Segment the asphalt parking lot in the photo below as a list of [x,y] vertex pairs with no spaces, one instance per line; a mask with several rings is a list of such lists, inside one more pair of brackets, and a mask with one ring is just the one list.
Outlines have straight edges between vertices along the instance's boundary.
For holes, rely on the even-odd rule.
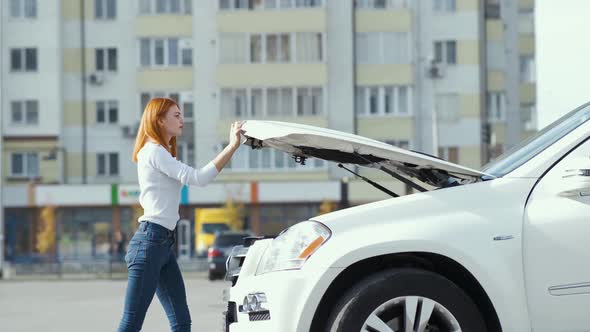
[[[52,332],[76,332],[80,331],[95,332],[116,331],[123,309],[126,280],[62,280],[60,281],[0,281],[0,330],[8,332],[29,332],[33,331]],[[226,306],[222,301],[222,290],[230,285],[224,281],[209,282],[204,275],[185,276],[185,283],[187,290],[188,301],[195,332],[215,332],[221,330],[221,313]],[[149,332],[170,331],[167,318],[158,299],[154,297],[146,318],[142,331]]]

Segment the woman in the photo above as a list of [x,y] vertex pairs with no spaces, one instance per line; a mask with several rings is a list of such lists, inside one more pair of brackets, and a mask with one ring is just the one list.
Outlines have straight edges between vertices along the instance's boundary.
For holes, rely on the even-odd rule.
[[180,192],[183,185],[204,186],[211,182],[226,165],[240,144],[240,134],[242,123],[235,122],[231,126],[229,144],[216,158],[200,169],[195,169],[177,160],[177,136],[181,135],[183,126],[182,112],[173,100],[165,98],[154,98],[149,102],[144,111],[135,143],[133,161],[137,163],[140,189],[140,203],[144,210],[144,215],[139,218],[140,226],[129,243],[125,259],[128,269],[128,282],[126,294],[124,314],[119,327],[119,332],[128,331],[140,331],[148,308],[155,292],[162,304],[169,319],[172,331],[191,331],[191,322],[183,279],[173,251],[174,237],[174,230],[179,217]]

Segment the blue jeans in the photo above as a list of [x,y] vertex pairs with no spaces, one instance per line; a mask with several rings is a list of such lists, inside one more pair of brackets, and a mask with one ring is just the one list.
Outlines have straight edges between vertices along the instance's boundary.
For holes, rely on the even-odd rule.
[[172,331],[177,332],[191,331],[191,320],[186,299],[186,292],[182,277],[172,246],[175,241],[173,232],[160,225],[143,221],[129,243],[125,259],[128,269],[128,281],[126,293],[124,313],[118,331],[123,332],[140,331],[142,327],[146,313],[155,293],[163,306],[169,320]]

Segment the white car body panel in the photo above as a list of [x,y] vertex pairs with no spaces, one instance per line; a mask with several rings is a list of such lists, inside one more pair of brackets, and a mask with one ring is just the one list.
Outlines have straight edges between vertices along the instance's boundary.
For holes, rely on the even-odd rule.
[[[473,182],[486,174],[482,172],[419,153],[406,150],[372,139],[328,129],[298,124],[270,121],[247,121],[243,126],[243,135],[261,141],[259,148],[270,147],[295,155],[304,156],[314,156],[309,151],[302,150],[306,147],[322,150],[337,151],[348,156],[326,154],[326,160],[335,161],[335,158],[352,158],[357,160],[367,167],[377,168],[384,167],[392,171],[402,173],[404,177],[409,177],[408,171],[429,170],[434,169],[454,175],[463,180]],[[363,160],[363,157],[356,157],[352,154],[370,156],[371,160]],[[255,145],[256,143],[249,140],[246,144]]]
[[579,182],[565,180],[563,176],[570,167],[581,167],[576,165],[580,158],[584,158],[584,168],[590,168],[590,141],[586,141],[557,164],[539,181],[530,198],[525,213],[524,227],[526,236],[523,247],[525,277],[534,331],[590,331],[588,320],[588,309],[590,305],[590,246],[587,238],[590,233],[590,192],[586,183],[586,189],[578,189]]
[[[524,209],[526,194],[534,184],[535,180],[525,179],[519,181],[498,179],[493,181],[469,185],[471,194],[467,200],[463,195],[464,187],[449,188],[444,190],[401,197],[373,203],[320,216],[312,219],[327,225],[333,232],[333,236],[317,253],[312,256],[301,270],[286,272],[290,274],[298,274],[315,280],[318,284],[311,290],[297,281],[290,287],[296,287],[301,291],[296,294],[305,300],[300,313],[291,306],[289,312],[299,318],[297,326],[287,323],[279,326],[281,331],[308,331],[321,297],[335,277],[334,271],[341,271],[352,264],[367,258],[388,254],[411,252],[427,252],[442,255],[457,261],[469,270],[487,292],[498,313],[505,331],[530,331],[522,266],[522,219],[510,219],[506,217]],[[242,289],[247,283],[250,292],[254,291],[250,283],[256,278],[261,286],[256,291],[272,290],[273,280],[279,281],[279,286],[284,288],[285,272],[273,272],[258,276],[241,275],[237,285],[231,290]],[[489,192],[489,186],[494,186],[495,203],[487,205],[477,204],[480,199],[479,192]],[[514,239],[494,242],[493,237],[511,235]],[[458,211],[455,207],[460,200],[466,207]],[[239,304],[243,295],[234,299]],[[267,293],[270,303],[274,298]],[[394,212],[395,217],[391,217],[389,212]]]
[[[332,229],[334,237],[305,264],[332,262],[332,267],[345,267],[367,258],[386,254],[410,252],[425,252],[437,254],[453,259],[471,272],[487,293],[496,309],[502,325],[510,328],[503,331],[523,331],[530,330],[529,326],[522,265],[522,214],[527,194],[534,184],[535,179],[510,180],[498,179],[493,181],[469,185],[469,197],[464,196],[466,187],[457,187],[433,192],[417,194],[365,205],[358,211],[342,211],[314,218]],[[493,241],[497,236],[513,236],[511,240]],[[482,196],[487,193],[496,194],[485,198],[490,204],[481,204]],[[387,211],[396,215],[392,219]]]
[[240,305],[244,297],[250,293],[263,291],[269,299],[269,303],[263,306],[271,311],[271,317],[281,318],[268,321],[255,322],[256,326],[252,326],[252,322],[248,322],[248,314],[238,313],[238,322],[230,325],[230,332],[251,331],[253,327],[258,331],[270,332],[279,331],[308,331],[309,327],[297,327],[298,325],[305,326],[311,322],[314,312],[309,313],[307,306],[311,302],[316,304],[320,301],[323,294],[330,284],[341,272],[344,268],[321,268],[317,270],[312,268],[290,271],[281,271],[259,275],[255,274],[262,255],[272,240],[262,240],[256,242],[250,249],[241,269],[240,276],[235,286],[231,288],[230,300]]
[[[240,314],[237,323],[230,325],[230,331],[267,331],[308,332],[322,296],[339,273],[355,263],[375,256],[400,253],[423,252],[441,255],[454,260],[470,272],[483,288],[494,306],[503,331],[518,332],[528,331],[545,332],[588,331],[587,309],[590,305],[590,246],[587,239],[590,232],[590,187],[587,196],[563,196],[582,189],[562,178],[563,171],[573,166],[573,161],[587,156],[590,170],[590,121],[588,121],[502,178],[375,202],[311,218],[329,227],[333,235],[318,251],[314,253],[300,270],[270,272],[256,276],[256,268],[270,240],[257,241],[249,251],[237,284],[230,290],[230,299],[239,305],[248,293],[260,291],[267,293],[272,319],[265,322],[249,322],[247,315]],[[452,167],[439,163],[437,167]]]

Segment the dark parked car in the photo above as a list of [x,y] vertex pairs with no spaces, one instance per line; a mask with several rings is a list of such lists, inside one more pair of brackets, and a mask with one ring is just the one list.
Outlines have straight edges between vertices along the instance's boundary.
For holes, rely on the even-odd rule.
[[229,231],[220,233],[217,235],[212,246],[208,250],[208,274],[209,280],[221,279],[225,276],[226,270],[226,261],[234,246],[240,245],[243,243],[243,239],[252,235],[252,233]]

